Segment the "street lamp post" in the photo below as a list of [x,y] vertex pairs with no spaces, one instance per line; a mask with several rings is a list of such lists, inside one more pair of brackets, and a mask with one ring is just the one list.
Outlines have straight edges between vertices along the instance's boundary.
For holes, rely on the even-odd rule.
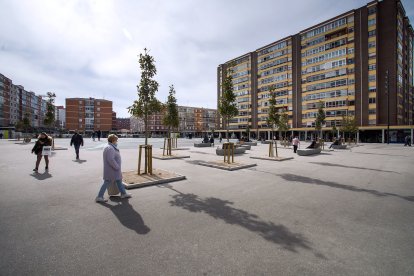
[[390,125],[390,117],[389,102],[390,104],[389,95],[389,72],[387,68],[385,78],[385,89],[387,96],[387,144],[389,144],[390,137],[390,133],[389,129]]

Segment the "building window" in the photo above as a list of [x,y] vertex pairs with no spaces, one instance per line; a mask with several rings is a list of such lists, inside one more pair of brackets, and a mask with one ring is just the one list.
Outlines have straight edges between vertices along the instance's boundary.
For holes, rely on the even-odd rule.
[[368,70],[376,70],[376,64],[371,64],[369,65],[368,66]]
[[376,6],[372,6],[374,7],[370,7],[368,10],[368,15],[375,14],[376,12]]
[[376,19],[375,18],[373,19],[368,20],[368,26],[371,26],[376,24]]
[[376,103],[376,98],[369,98],[369,104],[373,104]]
[[98,106],[97,111],[100,111],[100,108]]
[[98,100],[97,105],[100,105],[100,101],[99,102]]
[[369,120],[369,125],[376,125],[376,121],[374,118],[373,120]]
[[373,30],[368,32],[368,37],[372,37],[376,35],[376,30],[375,29]]
[[368,77],[368,81],[371,82],[377,81],[376,80],[376,75],[369,75]]
[[372,115],[376,114],[376,109],[369,109],[368,112],[371,116]]
[[376,46],[376,42],[375,41],[373,42],[368,42],[368,48],[375,48]]
[[79,104],[82,105],[83,101],[79,101]]

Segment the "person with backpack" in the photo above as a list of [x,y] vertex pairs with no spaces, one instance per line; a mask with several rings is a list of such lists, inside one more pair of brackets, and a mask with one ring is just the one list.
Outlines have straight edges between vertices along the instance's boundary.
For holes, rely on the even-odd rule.
[[[46,146],[51,146],[52,144],[52,138],[48,136],[45,132],[42,132],[38,137],[38,139],[33,147],[31,152],[37,155],[37,158],[35,167],[36,168],[32,170],[37,173],[38,172],[38,168],[41,161],[43,154],[42,156],[43,147]],[[48,171],[49,167],[49,160],[48,155],[44,155],[45,163],[46,163],[45,170],[46,171]]]
[[79,160],[79,150],[80,146],[83,146],[84,144],[82,135],[76,130],[75,131],[75,132],[71,139],[70,144],[70,146],[74,145],[76,155],[76,159]]

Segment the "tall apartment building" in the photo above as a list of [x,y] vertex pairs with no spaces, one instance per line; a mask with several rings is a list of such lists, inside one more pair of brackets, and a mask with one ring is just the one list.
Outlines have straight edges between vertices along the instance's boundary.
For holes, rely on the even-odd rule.
[[76,130],[83,132],[91,132],[95,131],[100,130],[104,132],[108,132],[112,130],[112,101],[102,99],[86,98],[66,98],[66,129],[71,131]]
[[66,127],[66,118],[65,116],[66,112],[64,106],[56,106],[55,109],[55,116],[56,126],[62,129],[65,129]]
[[34,92],[25,90],[23,86],[13,84],[12,80],[1,74],[0,75],[0,127],[13,127],[18,122],[23,120],[23,118],[28,117],[30,121],[30,127],[39,128],[45,127],[43,122],[46,112],[46,101],[40,95],[36,95]]
[[[319,101],[323,101],[326,114],[325,135],[334,126],[339,127],[344,115],[354,116],[360,128],[360,136],[367,141],[384,141],[384,132],[389,123],[399,140],[408,133],[413,134],[413,46],[414,32],[400,0],[371,1],[365,6],[347,12],[314,26],[219,65],[217,73],[217,93],[219,101],[221,94],[221,84],[230,68],[233,79],[233,86],[237,99],[239,115],[230,122],[230,128],[235,132],[243,132],[248,125],[257,135],[268,136],[270,127],[266,124],[270,94],[269,89],[273,86],[278,108],[286,110],[289,115],[289,123],[293,131],[304,137],[313,130]],[[222,120],[218,120],[218,124],[223,128]],[[385,85],[388,75],[388,91]]]

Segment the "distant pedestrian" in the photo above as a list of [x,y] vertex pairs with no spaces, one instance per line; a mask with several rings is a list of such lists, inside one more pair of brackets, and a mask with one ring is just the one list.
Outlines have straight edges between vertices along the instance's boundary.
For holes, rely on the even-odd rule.
[[108,201],[104,198],[105,191],[110,184],[115,181],[119,190],[121,194],[121,198],[129,198],[133,196],[126,192],[122,182],[121,157],[117,142],[119,138],[114,134],[110,134],[108,137],[108,145],[104,148],[103,155],[103,179],[104,181],[97,196],[95,200],[97,202],[104,202]]
[[222,143],[222,136],[220,134],[219,138],[219,142]]
[[0,135],[0,139],[4,138],[3,137],[3,133],[1,131]]
[[99,129],[97,132],[98,141],[100,141],[100,140],[102,133]]
[[411,138],[408,134],[405,138],[405,142],[404,146],[411,146]]
[[210,139],[209,143],[210,142],[213,147],[214,147],[214,139],[213,135],[211,135]]
[[[36,166],[35,164],[35,169],[33,169],[34,172],[38,172],[38,168],[42,158],[42,153],[44,145],[45,146],[51,146],[52,144],[52,138],[47,135],[46,133],[42,132],[38,137],[38,139],[33,147],[31,152],[37,155]],[[45,170],[47,171],[49,168],[49,159],[47,155],[44,155],[45,163],[46,163]]]
[[95,141],[95,136],[96,134],[94,130],[92,133],[92,140]]
[[300,142],[297,136],[295,136],[292,141],[294,152],[295,154],[297,151],[298,147],[300,144]]
[[83,138],[81,134],[76,130],[75,131],[75,132],[71,139],[70,144],[70,146],[74,145],[76,155],[76,159],[79,160],[79,150],[80,146],[83,146],[84,144]]

